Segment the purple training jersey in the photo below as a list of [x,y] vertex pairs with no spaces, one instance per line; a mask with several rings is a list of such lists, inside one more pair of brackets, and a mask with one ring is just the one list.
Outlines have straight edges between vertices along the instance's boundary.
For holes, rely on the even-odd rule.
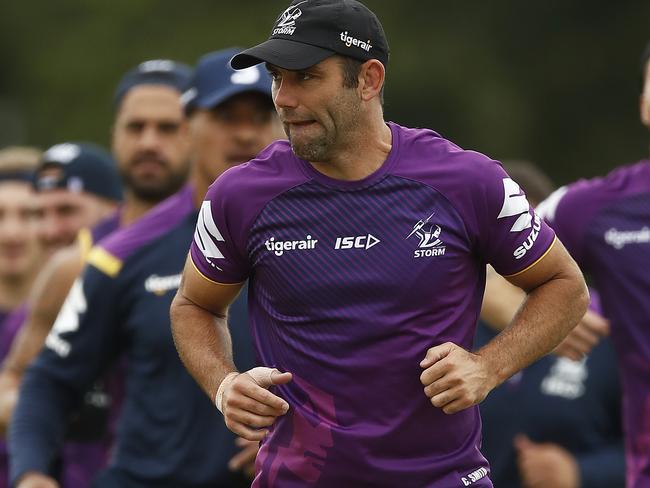
[[[22,304],[12,311],[0,318],[0,361],[4,361],[10,350],[13,342],[20,328],[23,324],[27,316],[28,308],[26,304]],[[9,487],[8,461],[8,451],[6,442],[3,438],[0,442],[0,488],[5,488]]]
[[624,396],[623,406],[627,464],[627,485],[631,488],[647,488],[650,483],[650,161],[642,161],[637,164],[617,169],[605,177],[576,183],[559,189],[538,207],[539,212],[554,228],[562,241],[585,272],[591,276],[600,294],[604,313],[612,323],[612,339],[619,356]]
[[380,169],[360,181],[341,181],[328,178],[294,155],[286,140],[272,144],[253,161],[229,170],[211,186],[201,210],[190,254],[196,267],[209,280],[231,284],[249,279],[249,307],[256,348],[261,364],[294,373],[294,381],[275,390],[290,403],[290,412],[276,420],[257,457],[257,475],[253,486],[456,487],[491,487],[488,464],[480,452],[480,420],[477,406],[449,416],[433,406],[422,390],[420,363],[429,347],[450,341],[470,350],[483,296],[486,262],[505,275],[518,273],[535,263],[551,248],[555,234],[535,215],[518,186],[497,163],[476,152],[465,151],[430,130],[409,129],[390,123],[393,149]]

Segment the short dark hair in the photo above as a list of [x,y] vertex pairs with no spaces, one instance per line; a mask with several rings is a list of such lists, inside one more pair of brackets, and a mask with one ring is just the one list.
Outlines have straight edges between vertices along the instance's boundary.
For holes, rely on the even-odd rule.
[[[358,87],[358,79],[362,66],[365,61],[361,61],[350,57],[338,55],[342,61],[343,86],[346,88],[354,88]],[[380,93],[380,101],[383,107],[384,101],[384,86],[382,86]]]

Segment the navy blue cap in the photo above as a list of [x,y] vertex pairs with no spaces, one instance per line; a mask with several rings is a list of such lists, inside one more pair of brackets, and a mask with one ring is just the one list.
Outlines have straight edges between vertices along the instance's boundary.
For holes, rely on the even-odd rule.
[[389,46],[381,23],[373,12],[357,0],[295,0],[277,17],[268,40],[244,51],[232,58],[231,65],[236,69],[243,69],[259,63],[266,62],[288,70],[299,70],[308,68],[335,54],[341,55],[364,62],[375,58],[387,66],[389,58]]
[[[112,200],[122,200],[122,187],[120,178],[114,161],[108,152],[96,144],[67,142],[55,145],[44,152],[39,166],[35,172],[34,179],[34,186],[37,191],[45,191],[58,188],[63,188],[73,192],[79,192],[83,191]],[[56,167],[62,170],[54,173],[44,171],[52,167]]]
[[132,88],[139,85],[145,85],[156,84],[169,86],[176,89],[181,93],[187,89],[192,73],[192,69],[188,66],[182,63],[176,61],[164,59],[144,61],[124,75],[118,84],[114,96],[114,107],[117,108],[128,91]]
[[230,48],[225,50],[209,53],[201,57],[196,66],[189,89],[183,94],[182,99],[186,112],[190,112],[196,108],[210,109],[237,94],[250,91],[262,93],[271,99],[271,87],[272,81],[267,71],[256,66],[251,67],[245,70],[237,71],[232,68],[229,63],[230,59],[242,50],[241,48]]

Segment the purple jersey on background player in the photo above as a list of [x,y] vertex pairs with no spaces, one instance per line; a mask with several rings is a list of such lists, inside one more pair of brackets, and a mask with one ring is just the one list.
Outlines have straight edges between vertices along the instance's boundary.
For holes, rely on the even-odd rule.
[[[24,303],[11,312],[1,317],[0,324],[0,361],[4,361],[10,349],[16,335],[26,318],[28,309]],[[8,459],[8,455],[7,444],[3,438],[0,442],[0,488],[5,488],[9,486]]]
[[272,144],[257,159],[228,171],[210,188],[200,214],[191,253],[193,263],[206,278],[221,283],[239,283],[249,278],[250,317],[260,364],[293,373],[293,382],[275,388],[292,408],[276,420],[257,457],[257,476],[253,486],[345,486],[490,487],[488,464],[480,452],[480,420],[477,406],[449,416],[431,405],[422,388],[419,365],[429,347],[450,341],[470,350],[483,296],[486,262],[503,275],[517,274],[535,264],[553,246],[554,234],[534,213],[523,194],[498,163],[478,153],[463,150],[429,130],[404,128],[391,122],[392,150],[380,170],[359,181],[337,181],[317,172],[308,162],[296,157],[286,141]]
[[559,189],[538,207],[538,211],[553,227],[562,241],[584,271],[593,278],[595,286],[600,293],[604,313],[610,319],[612,339],[619,356],[624,396],[623,407],[627,464],[627,483],[629,487],[644,488],[650,486],[650,161],[645,160],[633,165],[617,169],[605,177],[576,183]]

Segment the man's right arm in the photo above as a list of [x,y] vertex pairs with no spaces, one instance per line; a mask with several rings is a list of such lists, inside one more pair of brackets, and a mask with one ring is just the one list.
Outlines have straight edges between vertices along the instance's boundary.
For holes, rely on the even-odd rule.
[[176,347],[185,366],[201,387],[223,413],[226,424],[230,430],[248,440],[261,440],[267,433],[265,428],[271,425],[277,417],[289,410],[287,402],[267,390],[271,385],[286,383],[291,380],[291,374],[264,367],[258,367],[244,373],[238,373],[233,361],[231,340],[227,324],[227,308],[240,291],[242,284],[222,284],[209,280],[198,271],[188,256],[179,290],[171,306],[172,331]]

